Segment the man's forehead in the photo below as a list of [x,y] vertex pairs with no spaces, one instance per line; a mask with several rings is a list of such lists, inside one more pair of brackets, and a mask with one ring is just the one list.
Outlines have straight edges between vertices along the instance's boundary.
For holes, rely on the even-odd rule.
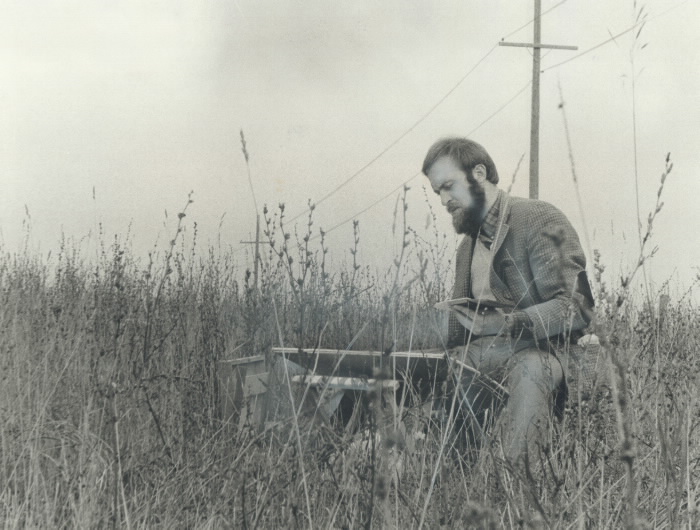
[[451,157],[447,156],[443,156],[438,158],[428,171],[427,175],[431,182],[433,183],[441,182],[447,179],[452,178],[459,177],[461,172],[463,177],[464,174],[461,169]]
[[454,158],[448,155],[443,155],[435,160],[435,161],[431,167],[431,170],[437,169],[440,170],[461,170]]

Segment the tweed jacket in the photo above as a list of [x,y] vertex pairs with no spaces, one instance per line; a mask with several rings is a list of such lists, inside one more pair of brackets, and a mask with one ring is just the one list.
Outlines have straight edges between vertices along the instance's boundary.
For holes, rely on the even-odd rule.
[[[573,331],[585,328],[591,320],[590,309],[593,303],[585,271],[586,259],[576,232],[564,214],[554,206],[543,201],[513,197],[500,190],[499,222],[491,247],[493,259],[490,271],[490,287],[497,301],[512,307],[514,311],[525,311],[531,322],[529,333],[538,341],[554,337],[567,336]],[[471,296],[471,265],[475,238],[465,235],[457,250],[456,267],[455,298]],[[451,346],[464,344],[468,333],[451,314],[448,340]]]

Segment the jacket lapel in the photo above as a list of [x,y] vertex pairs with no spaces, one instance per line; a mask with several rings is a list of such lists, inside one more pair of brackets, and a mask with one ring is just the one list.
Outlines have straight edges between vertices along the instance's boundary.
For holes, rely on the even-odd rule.
[[456,276],[453,294],[453,298],[460,298],[469,296],[471,288],[471,267],[473,252],[474,241],[471,236],[465,235],[459,245],[457,249],[455,268]]
[[[510,197],[504,190],[501,202],[498,225],[492,248],[492,254],[494,262],[496,257],[504,242],[509,230],[508,220],[510,215]],[[509,290],[505,284],[498,276],[495,272],[496,266],[492,262],[490,277],[490,283],[491,289],[497,301],[504,303],[513,303]]]
[[509,229],[507,222],[510,215],[510,196],[504,191],[502,196],[499,214],[498,226],[494,238],[494,242],[492,246],[494,256],[498,253],[505,239]]

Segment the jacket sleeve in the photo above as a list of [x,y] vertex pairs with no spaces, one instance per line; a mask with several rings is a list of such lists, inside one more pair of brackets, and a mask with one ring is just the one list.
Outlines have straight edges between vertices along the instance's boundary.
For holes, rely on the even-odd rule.
[[583,329],[587,326],[591,319],[591,310],[593,302],[585,272],[586,260],[577,234],[565,215],[553,206],[539,201],[532,218],[528,233],[528,257],[530,269],[533,275],[533,286],[536,290],[536,298],[543,301],[523,309],[530,318],[532,336],[538,340]]

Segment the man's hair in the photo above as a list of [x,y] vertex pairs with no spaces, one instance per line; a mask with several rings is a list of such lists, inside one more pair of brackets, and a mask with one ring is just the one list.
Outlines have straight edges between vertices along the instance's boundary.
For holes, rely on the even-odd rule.
[[456,137],[447,137],[439,140],[430,147],[423,163],[422,172],[426,175],[434,163],[440,158],[444,156],[449,156],[465,173],[470,178],[471,172],[476,165],[480,164],[484,165],[487,171],[487,180],[493,184],[497,184],[499,180],[499,176],[493,160],[485,149],[478,143],[466,138]]

